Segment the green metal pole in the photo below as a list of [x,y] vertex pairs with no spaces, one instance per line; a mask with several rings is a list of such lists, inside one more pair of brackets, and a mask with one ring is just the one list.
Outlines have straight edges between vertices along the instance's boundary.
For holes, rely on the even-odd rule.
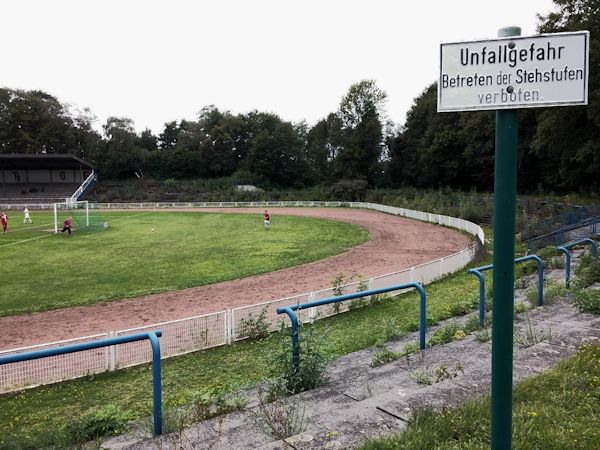
[[[516,188],[517,172],[518,124],[517,110],[498,110],[496,114],[496,140],[494,186],[493,279],[492,356],[491,446],[492,450],[506,450],[511,448],[512,438],[512,395],[514,272]],[[517,27],[509,27],[499,30],[498,37],[520,36],[521,30]]]

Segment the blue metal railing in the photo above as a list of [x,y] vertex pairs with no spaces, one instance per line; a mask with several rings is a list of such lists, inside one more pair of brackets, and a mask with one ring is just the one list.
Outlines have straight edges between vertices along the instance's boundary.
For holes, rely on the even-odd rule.
[[590,217],[580,222],[563,227],[542,235],[527,240],[527,253],[529,254],[536,248],[540,248],[549,245],[557,245],[565,240],[565,235],[570,231],[586,227],[590,227],[590,234],[597,234],[597,226],[599,218],[597,217]]
[[154,331],[156,332],[143,333],[104,339],[61,347],[55,347],[42,350],[27,352],[4,356],[0,356],[0,365],[26,361],[77,352],[121,344],[144,340],[150,340],[152,351],[152,371],[153,393],[153,408],[154,434],[158,435],[162,434],[162,395],[161,380],[160,347],[158,337],[162,336],[162,331]]
[[569,249],[574,247],[578,245],[586,244],[587,243],[591,244],[591,253],[593,258],[597,258],[597,246],[596,242],[592,239],[588,238],[584,238],[579,240],[558,246],[557,245],[557,250],[565,254],[566,259],[565,268],[565,286],[570,289],[570,272],[571,258],[570,254]]
[[[467,274],[474,274],[479,280],[480,287],[479,292],[479,317],[480,325],[484,325],[485,313],[485,280],[481,272],[488,270],[493,269],[493,264],[483,266],[467,270]],[[543,261],[537,255],[529,255],[517,258],[513,261],[516,263],[523,262],[529,260],[536,260],[538,267],[538,305],[542,307],[543,301],[543,274],[544,268]]]
[[292,365],[295,370],[299,365],[299,357],[300,351],[298,329],[298,319],[295,311],[329,304],[342,302],[342,301],[380,294],[402,289],[413,288],[418,290],[420,297],[420,338],[419,342],[421,351],[425,349],[426,319],[426,294],[421,284],[416,282],[403,284],[395,285],[384,288],[370,290],[347,294],[284,307],[280,307],[276,310],[278,314],[286,313],[290,319],[291,323],[292,357]]
[[590,208],[583,206],[575,206],[570,210],[554,216],[540,220],[536,223],[522,225],[520,231],[521,237],[521,241],[530,240],[549,233],[555,230],[573,225],[586,220],[594,216],[597,211],[597,209],[593,204]]

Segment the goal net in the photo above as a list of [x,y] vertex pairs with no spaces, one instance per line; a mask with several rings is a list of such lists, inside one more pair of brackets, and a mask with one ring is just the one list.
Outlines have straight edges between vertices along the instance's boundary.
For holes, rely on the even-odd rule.
[[56,234],[62,227],[64,222],[68,217],[72,217],[72,229],[77,230],[94,232],[102,230],[108,227],[108,223],[102,218],[98,211],[91,208],[88,201],[72,201],[74,202],[54,203],[54,230]]

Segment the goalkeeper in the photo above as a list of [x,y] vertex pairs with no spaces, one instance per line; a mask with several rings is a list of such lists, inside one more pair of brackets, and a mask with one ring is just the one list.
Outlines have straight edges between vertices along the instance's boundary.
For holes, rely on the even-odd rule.
[[66,230],[68,233],[68,237],[71,237],[72,233],[71,229],[72,217],[70,216],[66,218],[63,224],[63,228],[60,233],[64,233]]

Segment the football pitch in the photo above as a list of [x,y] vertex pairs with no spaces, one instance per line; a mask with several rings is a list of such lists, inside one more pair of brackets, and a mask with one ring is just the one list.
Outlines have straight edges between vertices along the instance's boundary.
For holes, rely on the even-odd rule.
[[[23,224],[23,213],[9,210],[9,227],[6,235],[0,235],[0,316],[6,316],[102,302],[198,286],[251,276],[322,259],[345,251],[366,241],[369,237],[366,229],[340,221],[294,216],[275,216],[270,230],[264,231],[261,214],[241,214],[159,211],[100,211],[102,219],[110,224],[108,228],[97,232],[83,232],[75,227],[71,239],[66,234],[54,234],[53,212],[32,211],[33,224]],[[64,217],[58,217],[61,224]]]

